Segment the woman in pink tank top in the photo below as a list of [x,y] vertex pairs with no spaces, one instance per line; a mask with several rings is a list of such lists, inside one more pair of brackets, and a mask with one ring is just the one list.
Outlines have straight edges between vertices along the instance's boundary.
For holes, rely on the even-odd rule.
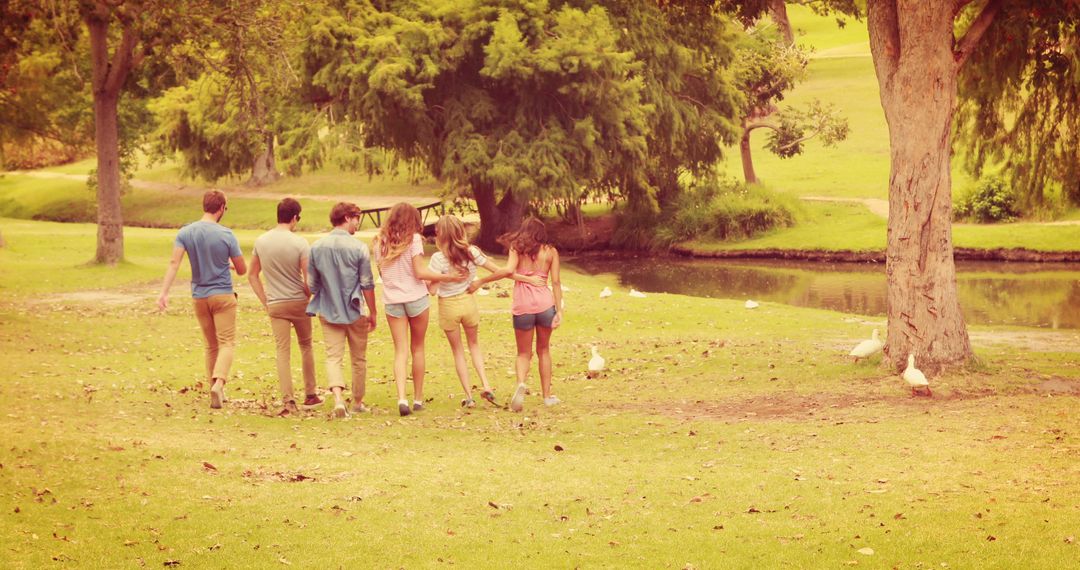
[[553,331],[562,323],[562,294],[558,250],[549,244],[544,224],[533,216],[524,221],[518,231],[502,236],[499,240],[510,249],[507,262],[503,270],[482,280],[474,281],[473,290],[481,284],[496,279],[513,276],[515,280],[511,309],[517,347],[516,372],[518,384],[510,404],[512,411],[522,411],[528,374],[531,363],[534,338],[544,404],[550,406],[561,402],[551,391],[552,367],[550,349],[550,338]]

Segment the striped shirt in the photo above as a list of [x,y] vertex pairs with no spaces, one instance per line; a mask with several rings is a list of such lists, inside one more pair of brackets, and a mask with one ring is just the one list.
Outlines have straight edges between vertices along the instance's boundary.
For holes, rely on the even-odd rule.
[[[470,283],[476,278],[477,266],[481,266],[487,263],[487,259],[481,251],[476,246],[470,246],[468,250],[472,260],[467,266],[469,276],[465,281],[457,282],[440,283],[438,291],[438,297],[449,297],[462,294],[466,292]],[[451,264],[445,255],[441,251],[433,254],[429,263],[429,268],[433,273],[450,274]]]
[[378,265],[382,281],[382,296],[384,304],[408,303],[427,296],[428,292],[425,282],[416,277],[413,266],[413,258],[418,255],[424,255],[421,234],[414,234],[412,242],[408,248],[396,259],[389,263],[385,263],[381,256],[380,247],[374,247],[375,259]]

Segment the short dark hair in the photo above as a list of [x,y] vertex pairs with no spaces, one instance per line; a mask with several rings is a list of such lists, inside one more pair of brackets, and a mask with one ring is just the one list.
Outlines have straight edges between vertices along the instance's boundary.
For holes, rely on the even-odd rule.
[[299,216],[302,210],[300,203],[296,200],[292,198],[284,198],[279,203],[277,207],[277,222],[282,224],[291,222],[293,218]]
[[331,209],[330,216],[330,221],[333,226],[337,226],[343,224],[348,218],[361,215],[361,209],[354,203],[339,202]]
[[213,189],[204,193],[203,198],[203,211],[207,213],[213,213],[222,209],[226,204],[227,200],[225,195],[221,190]]

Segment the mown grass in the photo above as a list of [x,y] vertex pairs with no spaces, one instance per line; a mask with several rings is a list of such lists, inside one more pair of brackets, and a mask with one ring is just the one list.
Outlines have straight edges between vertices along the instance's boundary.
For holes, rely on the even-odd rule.
[[[732,241],[692,240],[684,243],[685,247],[701,252],[748,249],[788,249],[834,251],[882,251],[886,245],[886,219],[870,212],[862,203],[804,202],[799,223],[792,227],[778,229],[748,240]],[[1007,248],[1023,248],[1039,251],[1072,251],[1080,247],[1080,225],[1051,225],[1032,222],[1017,222],[1005,224],[953,224],[953,241],[955,246],[986,249]]]
[[[532,396],[523,415],[486,407],[463,413],[445,342],[436,329],[428,332],[428,411],[399,420],[388,382],[392,348],[382,322],[369,347],[369,416],[327,422],[326,409],[298,418],[274,418],[276,390],[270,329],[247,287],[240,287],[239,346],[225,410],[209,411],[201,374],[200,337],[181,282],[166,315],[151,308],[174,231],[137,229],[127,234],[130,263],[111,271],[80,267],[95,227],[2,220],[9,247],[0,250],[0,355],[5,367],[0,392],[7,404],[0,426],[7,438],[0,451],[1,567],[107,567],[178,562],[184,567],[436,567],[829,567],[855,563],[875,567],[1065,567],[1077,556],[1080,437],[1070,422],[1078,396],[1041,390],[1048,379],[1074,383],[1080,372],[1074,352],[998,344],[978,346],[981,369],[934,379],[935,399],[912,399],[899,379],[871,363],[851,366],[844,354],[876,324],[830,312],[769,304],[748,312],[740,302],[655,294],[635,300],[610,280],[566,270],[567,321],[554,335],[555,388],[566,404],[546,409]],[[512,386],[512,341],[506,297],[480,297],[489,373],[504,398]],[[583,375],[591,343],[600,347],[609,369],[596,380]],[[1070,333],[1036,333],[1053,347]],[[598,302],[596,294],[605,285],[616,287],[616,297]],[[316,347],[320,385],[325,385],[321,345]],[[1006,336],[1010,329],[977,329]],[[246,249],[255,232],[242,232]]]

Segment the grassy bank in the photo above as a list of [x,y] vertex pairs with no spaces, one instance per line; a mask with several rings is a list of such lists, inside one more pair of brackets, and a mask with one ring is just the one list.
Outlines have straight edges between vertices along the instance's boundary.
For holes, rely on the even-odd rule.
[[[94,226],[1,220],[8,247],[0,250],[0,357],[6,365],[0,388],[8,406],[0,421],[7,443],[0,451],[0,534],[4,539],[0,565],[9,568],[128,566],[233,567],[279,566],[526,567],[824,567],[854,564],[876,567],[1064,567],[1077,558],[1079,471],[1075,460],[1080,438],[1069,422],[1077,402],[1076,333],[975,329],[982,369],[934,379],[935,399],[912,399],[900,380],[871,363],[852,366],[843,354],[876,323],[831,312],[766,304],[752,312],[738,302],[663,295],[631,299],[612,282],[568,271],[567,318],[554,337],[555,388],[566,404],[546,409],[532,396],[523,415],[485,407],[464,413],[445,343],[436,329],[428,332],[428,411],[405,420],[396,417],[388,378],[392,349],[384,322],[373,335],[369,352],[369,416],[331,423],[325,409],[300,418],[274,418],[276,386],[269,328],[247,287],[240,287],[239,346],[227,408],[211,412],[200,379],[201,347],[183,284],[177,284],[170,312],[160,315],[151,308],[174,231],[148,229],[128,231],[129,264],[114,270],[83,267]],[[512,345],[506,297],[480,297],[488,371],[504,399],[511,388]],[[583,375],[591,343],[608,359],[608,371],[593,380]],[[616,297],[598,302],[596,294],[604,285],[616,287]],[[316,347],[320,385],[325,385],[321,346]],[[245,252],[256,232],[241,231]]]
[[[793,227],[775,230],[751,239],[738,241],[708,241],[702,240],[686,242],[682,246],[705,254],[715,251],[774,249],[827,251],[883,251],[886,245],[886,220],[870,212],[864,205],[857,203],[831,203],[809,202],[803,204],[799,223]],[[971,224],[953,224],[954,246],[979,249],[1022,248],[1038,251],[1074,251],[1080,248],[1080,225],[1052,225],[1040,223],[1018,222],[1014,223],[981,225]]]

